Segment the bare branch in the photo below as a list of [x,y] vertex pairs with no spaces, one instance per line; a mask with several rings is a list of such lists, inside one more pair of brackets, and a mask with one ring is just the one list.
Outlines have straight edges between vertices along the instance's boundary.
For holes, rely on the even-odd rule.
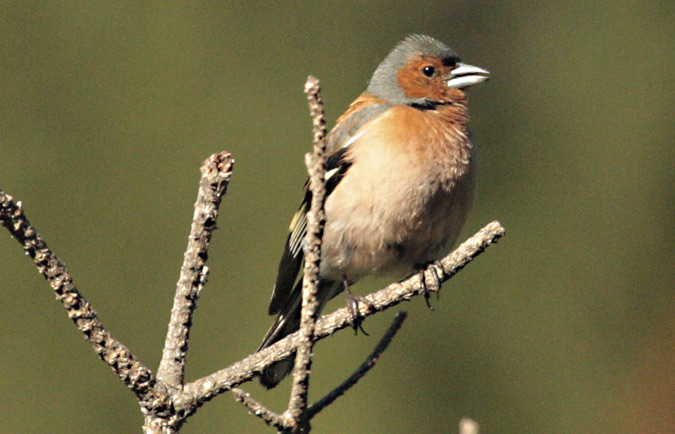
[[320,92],[320,85],[318,79],[309,76],[305,85],[305,92],[309,101],[310,111],[313,121],[313,154],[307,154],[305,159],[309,175],[309,187],[312,195],[311,206],[307,216],[307,231],[304,243],[304,263],[303,294],[299,335],[299,344],[297,348],[293,376],[293,382],[288,408],[284,415],[289,427],[299,428],[307,408],[307,401],[312,352],[314,341],[313,337],[316,320],[318,316],[318,300],[316,294],[319,283],[319,271],[321,255],[321,244],[325,220],[324,206],[325,192],[325,167],[326,163],[325,124],[323,105]]
[[221,200],[226,191],[232,172],[234,161],[228,151],[213,155],[206,160],[201,168],[202,175],[187,247],[176,291],[162,357],[157,374],[157,378],[173,389],[181,389],[184,379],[185,358],[188,348],[189,333],[194,310],[201,291],[206,283],[208,275],[208,268],[205,264],[208,257],[208,249],[213,231],[215,229]]
[[308,419],[312,419],[317,414],[341,396],[350,388],[354,386],[367,372],[373,368],[394,337],[400,329],[407,316],[407,312],[401,311],[395,317],[392,323],[379,342],[373,351],[352,375],[336,388],[311,406],[308,410]]
[[24,250],[33,260],[38,270],[48,282],[67,311],[69,317],[92,345],[94,350],[103,361],[108,364],[119,377],[137,396],[142,406],[152,409],[163,404],[163,400],[154,393],[155,378],[150,370],[146,367],[121,343],[106,330],[92,307],[77,290],[70,273],[62,262],[49,249],[46,243],[29,222],[23,212],[21,202],[15,203],[12,197],[0,190],[0,220],[10,233],[22,246]]
[[[93,309],[77,290],[67,269],[49,249],[44,241],[26,219],[20,203],[15,203],[11,197],[0,190],[0,221],[34,261],[40,273],[45,277],[68,312],[69,316],[92,345],[97,353],[137,395],[142,409],[151,419],[146,422],[146,427],[157,425],[166,430],[175,429],[203,404],[219,394],[227,391],[248,380],[271,364],[291,356],[299,343],[299,332],[290,335],[271,346],[251,355],[227,368],[185,385],[183,390],[169,394],[148,369],[123,345],[104,328]],[[486,248],[504,235],[504,228],[497,222],[493,221],[439,262],[444,270],[437,270],[441,283],[450,278]],[[421,293],[424,289],[418,273],[403,281],[396,283],[366,297],[371,306],[361,309],[360,315],[366,317],[388,308]],[[323,317],[315,324],[314,341],[328,337],[338,330],[352,325],[352,315],[345,307]]]
[[285,428],[283,417],[269,410],[253,398],[250,394],[239,388],[230,389],[236,400],[244,405],[253,414],[261,419],[267,424],[281,430]]

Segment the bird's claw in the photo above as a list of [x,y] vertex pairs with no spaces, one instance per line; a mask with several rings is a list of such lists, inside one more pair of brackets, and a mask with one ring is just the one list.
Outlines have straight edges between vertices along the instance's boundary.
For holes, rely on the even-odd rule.
[[359,306],[359,301],[368,307],[368,310],[374,310],[374,305],[363,296],[353,294],[350,290],[346,279],[344,282],[346,303],[352,322],[355,334],[360,330],[364,335],[369,336],[362,326],[363,318],[360,313]]
[[[430,295],[432,292],[436,292],[437,301],[440,297],[440,293],[441,283],[440,277],[438,274],[438,267],[442,270],[442,266],[439,261],[433,261],[431,264],[435,266],[428,267],[420,271],[420,278],[422,283],[423,289],[424,298],[428,308],[432,311],[434,311],[433,307],[430,303]],[[430,286],[427,280],[425,272],[427,268],[430,272],[433,282],[433,286]]]

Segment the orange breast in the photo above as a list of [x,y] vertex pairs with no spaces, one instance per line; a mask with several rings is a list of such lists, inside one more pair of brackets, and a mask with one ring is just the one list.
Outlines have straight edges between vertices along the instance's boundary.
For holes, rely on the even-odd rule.
[[475,162],[473,146],[463,125],[452,121],[457,114],[438,111],[422,111],[404,106],[396,106],[362,127],[363,134],[350,147],[350,157],[353,162],[347,174],[326,202],[327,225],[325,230],[321,274],[326,278],[338,278],[344,272],[351,280],[372,272],[388,273],[404,273],[417,264],[437,259],[451,248],[463,225],[473,201]]

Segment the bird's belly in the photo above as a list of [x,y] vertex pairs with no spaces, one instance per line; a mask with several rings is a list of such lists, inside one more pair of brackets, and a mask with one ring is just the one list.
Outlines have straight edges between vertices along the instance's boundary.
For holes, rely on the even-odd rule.
[[[441,257],[450,251],[464,224],[473,202],[475,179],[471,170],[447,184],[427,184],[413,179],[404,180],[385,176],[378,182],[367,183],[361,182],[359,186],[345,185],[343,189],[337,189],[328,199],[326,205],[326,225],[322,250],[321,276],[325,278],[338,279],[345,275],[351,280],[356,280],[365,275],[373,273],[403,276],[423,264]],[[353,188],[361,188],[367,184],[370,191],[354,194]]]

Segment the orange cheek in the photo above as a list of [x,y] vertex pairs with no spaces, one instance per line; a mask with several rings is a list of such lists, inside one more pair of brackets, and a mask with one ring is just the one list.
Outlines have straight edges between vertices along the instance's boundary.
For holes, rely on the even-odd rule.
[[426,96],[429,90],[429,85],[428,81],[421,77],[417,71],[405,68],[399,71],[397,75],[397,80],[398,84],[407,96],[414,98],[421,98]]

